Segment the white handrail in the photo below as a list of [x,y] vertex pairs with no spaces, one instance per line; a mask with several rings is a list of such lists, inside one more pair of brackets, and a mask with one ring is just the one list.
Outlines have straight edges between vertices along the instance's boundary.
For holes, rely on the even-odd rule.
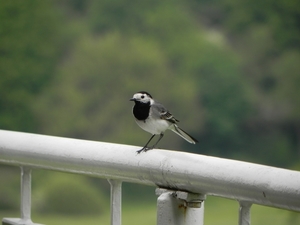
[[41,135],[0,130],[0,163],[18,166],[22,166],[83,174],[104,178],[156,186],[206,195],[214,195],[237,200],[241,202],[246,202],[292,210],[300,211],[300,172],[250,163],[182,152],[163,150],[152,150],[145,153],[137,154],[138,147],[134,146],[82,140]]

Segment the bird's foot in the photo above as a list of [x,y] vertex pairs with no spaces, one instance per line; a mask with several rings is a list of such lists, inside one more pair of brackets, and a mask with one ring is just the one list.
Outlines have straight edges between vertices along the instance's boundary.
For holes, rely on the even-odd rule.
[[151,146],[151,148],[146,146],[144,147],[140,150],[137,151],[137,154],[140,154],[142,152],[147,152],[149,150],[153,149]]

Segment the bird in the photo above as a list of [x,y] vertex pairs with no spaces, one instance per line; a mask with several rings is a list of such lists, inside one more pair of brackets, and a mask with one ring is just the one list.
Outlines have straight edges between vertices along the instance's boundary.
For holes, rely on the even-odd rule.
[[[137,151],[138,154],[142,152],[147,152],[147,151],[155,148],[164,135],[164,132],[169,129],[184,139],[188,142],[195,145],[198,141],[186,132],[177,126],[178,121],[165,107],[165,106],[158,102],[154,100],[148,92],[144,91],[140,91],[136,93],[129,99],[135,103],[132,110],[135,120],[139,127],[153,135],[150,138],[143,148]],[[152,147],[147,147],[155,135],[159,135],[159,139],[157,141]]]

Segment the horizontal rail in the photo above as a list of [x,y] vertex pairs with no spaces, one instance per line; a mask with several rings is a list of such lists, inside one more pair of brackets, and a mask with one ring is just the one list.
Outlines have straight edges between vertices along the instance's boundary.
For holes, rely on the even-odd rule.
[[33,134],[0,130],[0,163],[17,166],[22,166],[83,174],[104,178],[149,185],[207,195],[211,195],[234,199],[243,202],[247,202],[286,209],[300,211],[300,172],[255,164],[189,153],[155,149],[146,153],[139,154],[135,153],[139,148],[135,146],[116,144]]

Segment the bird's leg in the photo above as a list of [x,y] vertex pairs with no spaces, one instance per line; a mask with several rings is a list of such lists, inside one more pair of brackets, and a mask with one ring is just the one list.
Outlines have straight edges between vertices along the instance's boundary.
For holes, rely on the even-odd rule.
[[159,138],[157,142],[153,145],[151,149],[154,149],[161,139],[162,139],[164,135],[165,134],[161,133]]
[[146,144],[142,149],[137,151],[138,154],[142,152],[142,151],[146,151],[145,152],[150,149],[151,149],[153,148],[148,148],[148,145],[155,135],[155,134],[151,136],[151,137]]

